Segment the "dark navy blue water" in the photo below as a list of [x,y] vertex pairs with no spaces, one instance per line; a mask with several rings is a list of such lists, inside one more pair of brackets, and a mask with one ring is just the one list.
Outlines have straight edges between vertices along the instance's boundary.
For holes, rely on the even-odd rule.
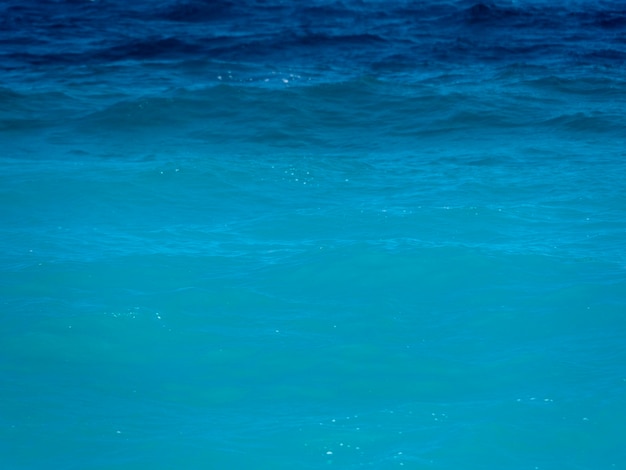
[[625,468],[626,393],[626,8],[621,1],[384,2],[380,1],[35,1],[3,2],[0,11],[0,467],[9,469],[350,468],[593,470]]

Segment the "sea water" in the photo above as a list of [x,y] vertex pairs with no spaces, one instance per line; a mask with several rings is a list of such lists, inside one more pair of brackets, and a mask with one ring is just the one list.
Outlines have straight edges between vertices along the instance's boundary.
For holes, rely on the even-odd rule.
[[282,469],[355,468],[593,470],[626,468],[626,10],[620,1],[324,1],[52,1],[5,1],[0,8],[0,463],[2,469]]

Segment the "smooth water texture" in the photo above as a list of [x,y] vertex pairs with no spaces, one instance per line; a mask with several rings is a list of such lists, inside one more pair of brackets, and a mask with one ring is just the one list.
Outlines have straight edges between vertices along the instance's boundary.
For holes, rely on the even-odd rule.
[[0,465],[1,469],[340,469],[597,470],[626,468],[626,8],[618,1],[356,1],[219,1],[25,0],[0,4]]

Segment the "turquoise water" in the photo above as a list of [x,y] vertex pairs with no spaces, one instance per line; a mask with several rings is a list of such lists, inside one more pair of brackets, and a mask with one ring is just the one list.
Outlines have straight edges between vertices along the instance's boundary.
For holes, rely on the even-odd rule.
[[3,257],[2,402],[3,458],[11,468],[202,468],[318,468],[322,466],[392,468],[402,465],[412,468],[620,468],[625,414],[623,202],[620,161],[568,164],[535,151],[518,149],[460,159],[444,154],[421,158],[412,155],[225,157],[198,150],[183,157],[160,155],[146,161],[57,161],[5,162],[2,186],[5,251]]
[[[424,28],[438,29],[433,38],[414,31],[406,17],[421,8],[403,1],[382,13],[379,3],[316,4],[292,19],[290,7],[257,3],[242,17],[231,3],[177,2],[154,12],[140,1],[132,8],[110,1],[95,12],[87,5],[33,4],[5,7],[7,25],[30,27],[39,36],[28,43],[17,26],[7,34],[0,99],[0,467],[10,469],[244,469],[352,468],[594,470],[624,468],[626,425],[626,88],[622,58],[624,13],[607,1],[583,14],[577,5],[558,13],[540,2],[496,5],[452,3],[424,6]],[[133,37],[165,26],[173,36],[151,44]],[[370,15],[368,35],[360,22],[345,22],[350,15]],[[98,21],[120,19],[97,37]],[[58,39],[59,23],[67,34],[77,28],[75,39]],[[296,42],[287,26],[314,19],[297,30]],[[414,64],[410,59],[415,51],[432,54]],[[204,24],[215,28],[206,46]],[[504,51],[499,39],[513,33]],[[25,43],[28,53],[10,52]]]

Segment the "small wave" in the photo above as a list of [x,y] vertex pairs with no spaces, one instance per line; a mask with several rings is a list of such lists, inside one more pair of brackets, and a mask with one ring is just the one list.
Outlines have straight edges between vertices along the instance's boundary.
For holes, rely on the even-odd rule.
[[580,112],[571,114],[565,114],[546,120],[542,124],[555,128],[578,133],[583,133],[583,135],[604,134],[612,134],[624,136],[623,116],[619,115],[615,116],[603,112],[587,113]]
[[168,37],[166,38],[151,38],[139,40],[133,40],[110,48],[103,51],[98,55],[103,58],[117,60],[137,60],[172,57],[191,56],[203,51],[203,47],[197,43],[189,43],[174,37]]
[[477,3],[470,7],[464,11],[465,20],[470,24],[485,23],[498,23],[509,22],[526,16],[525,12],[517,9],[498,6],[493,4]]
[[235,7],[234,3],[226,0],[212,1],[210,2],[194,0],[196,1],[181,1],[169,6],[158,12],[156,16],[167,20],[179,22],[203,22],[226,18],[232,14]]

